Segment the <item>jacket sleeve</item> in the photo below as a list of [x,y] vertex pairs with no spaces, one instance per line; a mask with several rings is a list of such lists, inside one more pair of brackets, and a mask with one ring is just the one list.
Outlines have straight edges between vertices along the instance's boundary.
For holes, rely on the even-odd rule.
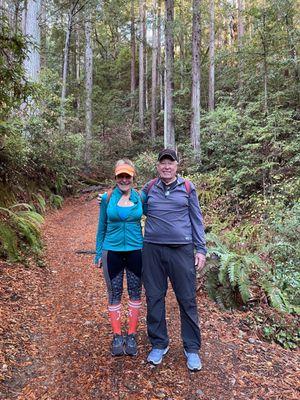
[[151,182],[149,182],[145,184],[140,192],[140,194],[142,202],[143,210],[143,214],[147,216],[147,210],[148,206],[147,202],[148,196],[148,187],[150,183]]
[[101,258],[102,256],[102,249],[105,236],[107,227],[107,211],[106,213],[107,205],[107,193],[103,193],[105,194],[102,197],[101,206],[100,204],[99,211],[98,226],[96,238],[96,249],[95,264],[97,264]]
[[192,236],[194,245],[197,253],[201,253],[206,255],[207,251],[206,245],[204,228],[203,219],[200,207],[196,190],[193,184],[191,184],[191,191],[189,201],[189,212],[192,229]]

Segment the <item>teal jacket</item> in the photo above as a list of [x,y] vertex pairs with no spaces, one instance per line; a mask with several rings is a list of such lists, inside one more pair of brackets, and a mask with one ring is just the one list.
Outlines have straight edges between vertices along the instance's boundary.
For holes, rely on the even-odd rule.
[[143,240],[141,224],[141,219],[143,212],[141,197],[135,190],[131,189],[129,200],[135,204],[131,209],[129,214],[125,220],[122,220],[119,215],[117,208],[117,204],[122,196],[120,189],[116,187],[113,191],[107,207],[107,192],[102,196],[96,240],[96,250],[95,263],[97,264],[102,255],[102,250],[123,251],[129,251],[142,249],[143,245]]

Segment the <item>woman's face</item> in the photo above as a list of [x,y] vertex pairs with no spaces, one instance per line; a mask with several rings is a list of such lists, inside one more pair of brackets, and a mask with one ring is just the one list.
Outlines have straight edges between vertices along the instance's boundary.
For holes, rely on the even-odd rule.
[[119,188],[122,192],[127,192],[132,187],[133,181],[133,177],[128,174],[124,173],[122,173],[116,176],[116,183]]

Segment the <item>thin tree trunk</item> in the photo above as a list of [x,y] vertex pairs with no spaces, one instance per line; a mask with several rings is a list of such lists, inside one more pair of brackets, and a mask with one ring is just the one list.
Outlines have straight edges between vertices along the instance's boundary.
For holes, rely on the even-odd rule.
[[299,66],[297,54],[297,47],[295,46],[295,42],[293,37],[294,25],[292,17],[293,16],[285,15],[285,20],[287,35],[287,39],[290,56],[293,61],[294,69],[294,74],[293,72],[295,82],[295,86],[294,84],[296,94],[297,102],[298,104],[300,100],[299,82]]
[[157,7],[157,85],[159,92],[159,102],[158,111],[162,110],[163,106],[162,99],[161,100],[162,82],[161,75],[162,75],[161,54],[161,0],[158,0]]
[[191,129],[190,133],[192,145],[195,152],[195,157],[200,163],[200,40],[201,36],[200,27],[200,0],[193,0],[193,17],[192,40],[192,99],[191,106],[192,110]]
[[151,137],[153,141],[156,136],[156,131],[157,121],[156,123],[157,115],[157,51],[158,47],[157,38],[158,38],[157,31],[157,0],[153,0],[153,20],[152,37],[153,41],[152,48],[152,80],[151,103]]
[[136,50],[135,29],[135,15],[134,4],[134,0],[131,0],[131,52],[131,107],[132,111],[134,111],[135,105],[135,99],[136,79],[135,71],[136,57]]
[[209,52],[209,95],[208,108],[210,111],[214,110],[215,106],[215,51],[215,37],[214,24],[215,20],[214,9],[214,1],[216,0],[210,0],[210,29]]
[[139,0],[139,42],[140,40],[139,47],[139,127],[140,131],[144,131],[144,75],[144,17],[145,19],[144,12],[144,0]]
[[75,31],[75,38],[76,66],[75,65],[76,71],[76,86],[77,90],[76,99],[76,104],[77,116],[79,119],[80,113],[81,102],[80,99],[80,83],[81,67],[81,63],[80,42],[80,31],[79,24],[77,24]]
[[[144,54],[145,68],[145,72],[144,76],[145,82],[144,86],[145,88],[145,110],[148,111],[149,107],[149,103],[148,98],[149,100],[148,82],[148,56],[147,45],[145,41],[144,50]],[[145,30],[144,35],[145,38],[146,36],[146,26],[144,26]]]
[[61,109],[60,126],[60,130],[63,132],[65,129],[65,105],[67,89],[67,81],[69,66],[69,60],[70,44],[74,17],[76,13],[76,8],[79,0],[74,0],[71,4],[69,9],[68,16],[68,22],[66,35],[65,42],[63,62],[62,82],[61,101]]
[[242,78],[243,72],[243,64],[242,49],[243,45],[244,27],[244,0],[237,0],[238,16],[238,41],[239,59],[239,63],[238,67],[239,73],[238,83],[239,87],[239,92],[240,94],[239,96],[240,102],[242,98],[241,94],[243,86],[243,82]]
[[41,56],[41,67],[42,69],[47,67],[47,43],[46,39],[48,34],[46,21],[47,15],[46,4],[46,0],[41,0],[41,21],[42,25],[41,34],[41,52],[40,50]]
[[86,117],[85,143],[85,149],[84,158],[86,170],[89,171],[91,162],[91,152],[92,130],[92,104],[93,74],[93,56],[91,36],[91,32],[92,28],[91,23],[90,16],[89,14],[85,23],[85,37],[86,41],[85,56],[85,71],[86,77],[85,81],[86,97],[85,109]]
[[268,112],[268,63],[267,61],[268,49],[266,41],[266,8],[264,8],[263,13],[263,33],[261,33],[261,37],[263,49],[263,76],[264,96],[264,111],[266,115]]
[[[182,25],[180,25],[179,40],[179,44],[180,64],[180,90],[183,91],[184,87],[184,74],[185,48],[185,39]],[[181,23],[183,20],[183,15],[182,11],[184,6],[182,0],[180,2],[179,15]]]
[[68,15],[68,22],[65,41],[64,53],[63,64],[62,79],[61,102],[61,109],[60,126],[60,130],[63,132],[65,129],[65,105],[67,85],[68,65],[69,59],[70,43],[71,35],[73,20],[74,7],[74,3],[72,3],[69,10]]
[[175,138],[174,115],[173,97],[174,89],[174,31],[174,0],[165,0],[166,23],[165,28],[165,105],[164,114],[165,118],[164,145],[166,147],[175,148]]
[[242,44],[241,42],[243,38],[244,34],[244,0],[237,0],[238,16],[238,43],[240,47]]

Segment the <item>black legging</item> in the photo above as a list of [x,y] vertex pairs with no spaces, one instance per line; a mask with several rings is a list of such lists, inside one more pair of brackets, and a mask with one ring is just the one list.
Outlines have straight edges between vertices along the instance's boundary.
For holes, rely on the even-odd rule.
[[141,250],[137,250],[125,252],[117,252],[108,250],[110,251],[103,251],[102,259],[104,276],[107,286],[109,302],[109,305],[120,304],[123,291],[123,282],[124,270],[126,270],[127,284],[128,294],[130,300],[136,301],[141,299],[141,281],[142,261]]

